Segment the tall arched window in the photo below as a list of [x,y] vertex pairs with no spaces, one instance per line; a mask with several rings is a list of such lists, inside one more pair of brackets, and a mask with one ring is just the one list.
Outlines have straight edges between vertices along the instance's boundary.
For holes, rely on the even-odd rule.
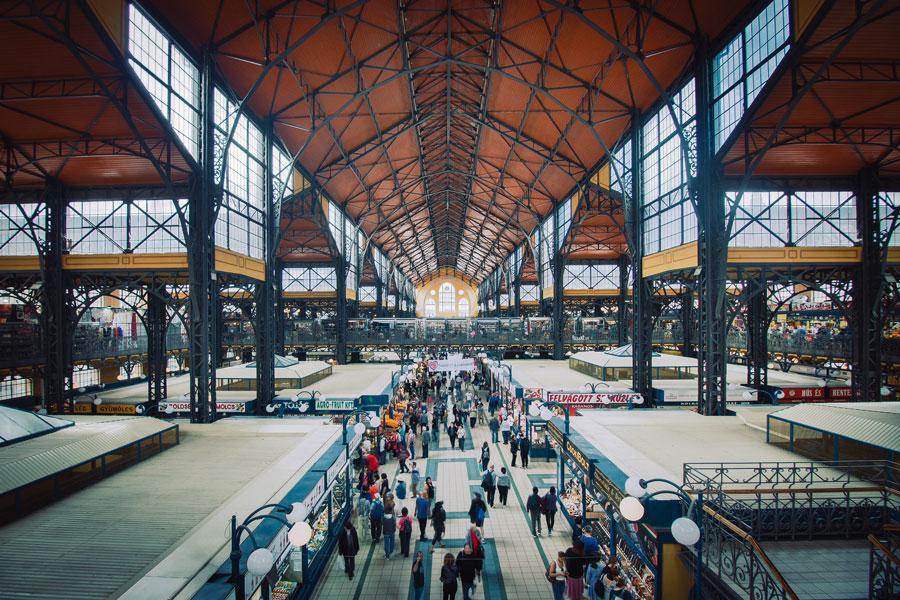
[[431,318],[436,317],[436,308],[437,308],[435,300],[432,298],[427,298],[425,304],[425,318]]
[[459,300],[458,305],[458,317],[470,317],[470,307],[469,302],[467,298],[464,297]]
[[442,313],[450,313],[454,311],[454,300],[455,290],[453,284],[446,282],[439,287],[439,311]]

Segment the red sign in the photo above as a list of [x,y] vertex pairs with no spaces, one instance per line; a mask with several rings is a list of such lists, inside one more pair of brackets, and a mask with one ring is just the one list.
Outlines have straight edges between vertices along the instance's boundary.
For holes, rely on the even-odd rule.
[[825,388],[816,386],[818,387],[786,387],[780,389],[784,393],[784,397],[778,399],[778,403],[795,403],[809,401],[820,401],[825,398]]
[[831,398],[852,398],[852,389],[849,387],[836,387],[834,388],[829,388]]
[[587,408],[587,405],[609,405],[607,404],[622,405],[632,403],[642,403],[642,398],[640,394],[630,392],[620,393],[569,393],[557,392],[555,393],[548,393],[548,400],[569,405],[574,405]]

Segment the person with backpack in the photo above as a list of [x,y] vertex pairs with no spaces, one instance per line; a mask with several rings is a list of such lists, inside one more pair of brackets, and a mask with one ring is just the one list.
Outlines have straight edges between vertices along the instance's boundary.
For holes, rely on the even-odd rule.
[[528,498],[526,502],[526,509],[529,514],[531,522],[531,528],[533,537],[537,537],[541,535],[541,511],[542,497],[539,495],[537,486],[532,488],[532,493]]
[[496,484],[498,476],[492,464],[489,469],[487,468],[483,471],[482,476],[481,486],[486,492],[488,506],[494,507],[494,501],[496,488]]
[[420,482],[420,473],[417,467],[417,463],[413,461],[411,472],[411,496],[415,499],[418,495],[418,485]]
[[490,449],[487,441],[485,441],[481,449],[481,456],[480,458],[482,471],[486,471],[487,469],[490,458]]
[[474,552],[469,544],[465,544],[464,549],[456,556],[456,563],[459,569],[459,577],[462,584],[463,592],[463,600],[472,600],[470,593],[474,594],[476,587],[475,580],[477,576],[480,580],[483,563],[482,558]]
[[531,445],[530,440],[526,437],[522,437],[519,441],[518,447],[521,459],[521,467],[527,469],[529,460],[529,453]]
[[442,540],[443,535],[445,531],[446,513],[443,507],[443,501],[437,501],[432,512],[432,524],[434,532],[434,536],[431,547],[431,552],[433,552],[436,544],[440,544],[441,548],[445,546]]
[[486,514],[487,506],[481,496],[481,493],[476,491],[470,505],[468,512],[470,518],[470,522],[479,527],[483,536],[483,527]]
[[406,497],[406,484],[404,480],[399,480],[395,489],[396,497],[400,500],[404,500]]
[[398,523],[399,535],[401,548],[401,552],[404,557],[409,557],[410,543],[412,532],[412,521],[409,515],[409,511],[405,506],[401,511],[401,517]]
[[510,439],[509,443],[511,455],[511,467],[516,467],[516,460],[518,456],[518,440],[515,436]]
[[458,586],[456,581],[459,575],[458,567],[455,564],[454,556],[450,553],[446,553],[444,557],[443,564],[441,568],[440,581],[442,584],[442,600],[455,600],[455,596]]
[[509,489],[511,481],[507,471],[506,467],[501,467],[501,472],[496,479],[496,486],[499,493],[499,501],[503,506],[507,506],[507,501]]
[[562,600],[566,589],[566,579],[565,552],[559,550],[557,558],[550,563],[546,573],[546,577],[550,583],[552,588],[554,600]]
[[558,500],[555,486],[551,486],[548,493],[542,498],[542,504],[541,508],[546,520],[548,531],[548,535],[552,535],[553,528],[555,524],[555,518],[558,507]]
[[415,515],[419,523],[420,533],[419,540],[427,540],[426,531],[427,521],[429,517],[430,509],[430,504],[428,499],[421,495],[416,498],[415,509]]
[[371,535],[373,543],[377,543],[381,537],[382,522],[384,515],[384,508],[382,503],[380,494],[375,494],[370,513]]
[[385,509],[383,519],[383,527],[385,554],[386,560],[390,560],[391,555],[394,551],[395,547],[395,540],[397,524],[393,510],[389,510]]

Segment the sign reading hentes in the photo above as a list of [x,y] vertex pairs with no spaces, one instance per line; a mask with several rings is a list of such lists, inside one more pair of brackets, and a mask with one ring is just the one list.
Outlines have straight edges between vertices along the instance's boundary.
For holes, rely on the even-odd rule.
[[623,404],[639,404],[644,401],[641,395],[633,392],[611,393],[579,393],[557,392],[551,392],[547,394],[548,400],[567,405],[597,405],[614,404],[618,405]]

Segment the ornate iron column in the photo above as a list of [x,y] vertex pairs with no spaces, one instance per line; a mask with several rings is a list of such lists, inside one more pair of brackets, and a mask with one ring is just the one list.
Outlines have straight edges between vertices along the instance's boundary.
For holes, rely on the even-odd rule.
[[41,315],[44,356],[46,360],[43,372],[43,394],[47,410],[62,414],[66,409],[66,401],[72,386],[72,341],[74,329],[74,314],[72,293],[65,273],[62,268],[62,259],[65,246],[66,201],[62,184],[54,180],[49,182],[45,192],[48,213],[46,242],[40,257],[42,284],[42,308]]
[[705,415],[724,415],[726,394],[726,317],[725,295],[727,244],[723,194],[720,187],[716,170],[712,125],[711,88],[706,48],[704,43],[698,51],[695,67],[697,123],[696,132],[696,164],[697,174],[690,182],[690,190],[698,211],[698,261],[697,288],[699,304],[698,374],[699,412]]
[[167,305],[163,298],[159,296],[161,286],[158,286],[154,280],[147,292],[147,302],[146,323],[148,343],[147,364],[148,395],[147,410],[156,405],[167,396],[167,384],[166,369],[167,365],[166,348],[166,340],[168,325]]
[[694,302],[694,295],[693,290],[689,288],[685,288],[682,297],[682,302],[680,319],[682,324],[683,334],[683,339],[681,349],[683,356],[690,357],[695,356],[694,347],[694,323],[695,319]]
[[884,246],[880,230],[878,208],[880,186],[877,174],[873,169],[868,168],[859,173],[856,194],[858,231],[862,246],[862,260],[856,268],[852,285],[852,314],[854,322],[851,328],[852,342],[851,354],[852,396],[854,401],[870,401],[879,399],[882,380],[881,348],[883,321],[882,296],[884,289]]
[[521,279],[517,275],[513,281],[513,312],[512,316],[517,317],[522,317],[521,308]]
[[275,278],[274,282],[275,304],[275,331],[274,335],[275,339],[276,353],[283,353],[285,348],[285,309],[283,283],[283,275],[284,267],[282,259],[276,259],[275,264]]
[[565,359],[565,348],[564,343],[566,319],[564,309],[564,274],[565,256],[557,250],[551,264],[553,272],[553,284],[554,294],[552,300],[553,338],[553,360],[561,360]]
[[629,261],[627,256],[621,256],[618,262],[619,274],[619,293],[617,299],[617,345],[622,346],[626,344],[628,339],[627,322],[627,305],[629,292],[628,285],[628,275]]
[[347,307],[347,288],[346,284],[347,270],[347,263],[343,257],[339,256],[335,258],[336,292],[336,303],[335,332],[336,336],[335,359],[338,364],[346,364],[347,360],[347,349],[346,338],[348,314]]
[[[651,282],[644,279],[642,266],[644,253],[644,224],[642,206],[643,187],[641,161],[643,150],[640,114],[636,112],[633,117],[632,130],[632,197],[625,199],[624,205],[626,222],[626,231],[631,231],[631,262],[633,271],[632,312],[631,323],[633,390],[644,397],[644,406],[650,406],[653,400],[651,375],[652,359],[652,335],[653,323]],[[619,326],[624,329],[626,323]]]
[[764,276],[751,279],[746,282],[749,298],[746,312],[747,342],[747,384],[757,389],[767,385],[768,359],[767,339],[768,334],[767,284]]
[[265,280],[256,283],[254,292],[256,305],[254,330],[255,334],[257,383],[257,395],[255,409],[255,414],[260,415],[264,414],[264,408],[275,398],[275,387],[274,374],[276,303],[276,280],[280,280],[276,257],[276,248],[280,218],[276,211],[281,202],[276,199],[273,183],[274,175],[272,171],[274,138],[272,119],[267,119],[264,125],[265,149],[267,155],[265,162],[264,199],[266,197],[264,254],[265,266]]

